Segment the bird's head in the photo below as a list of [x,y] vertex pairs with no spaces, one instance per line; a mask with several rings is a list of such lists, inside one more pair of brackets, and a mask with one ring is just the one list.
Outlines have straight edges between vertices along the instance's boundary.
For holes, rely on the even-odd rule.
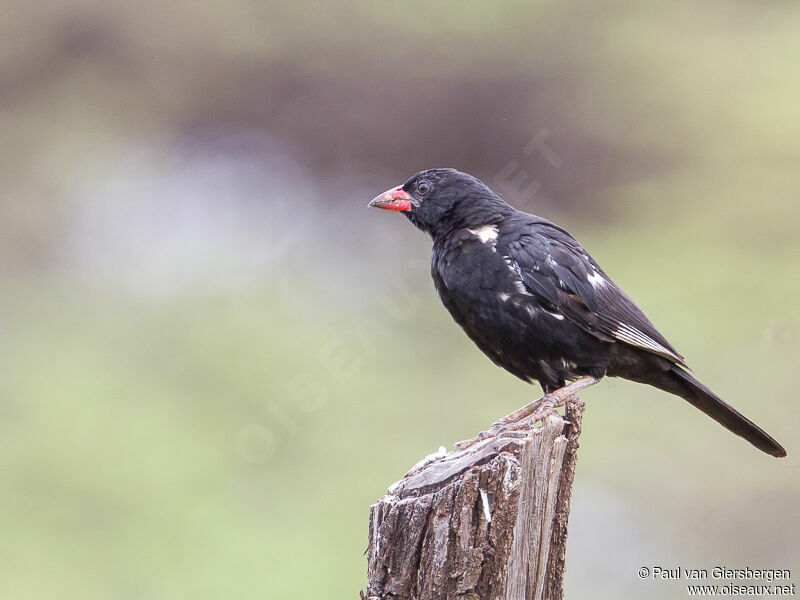
[[456,228],[484,225],[499,217],[510,207],[478,179],[468,174],[450,168],[438,168],[417,172],[402,185],[391,189],[375,197],[367,206],[401,212],[416,226],[434,237]]

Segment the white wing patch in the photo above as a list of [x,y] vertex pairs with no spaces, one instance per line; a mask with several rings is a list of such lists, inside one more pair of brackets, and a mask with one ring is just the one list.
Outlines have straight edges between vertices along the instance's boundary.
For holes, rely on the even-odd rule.
[[605,287],[607,282],[597,271],[593,271],[593,273],[587,277],[588,282],[595,288]]
[[498,229],[496,225],[486,225],[476,229],[468,229],[468,231],[479,238],[482,243],[492,245],[493,250],[495,250],[496,241],[498,236]]
[[624,323],[620,323],[614,333],[614,337],[629,344],[642,348],[675,360],[679,362],[683,362],[677,355],[639,330]]

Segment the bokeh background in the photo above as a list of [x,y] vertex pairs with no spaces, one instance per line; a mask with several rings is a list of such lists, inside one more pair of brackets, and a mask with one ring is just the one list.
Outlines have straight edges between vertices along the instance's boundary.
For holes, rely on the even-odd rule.
[[607,381],[582,394],[588,404],[571,516],[566,589],[569,598],[685,597],[683,584],[638,580],[640,566],[789,568],[800,579],[800,444],[796,377],[800,358],[800,10],[797,2],[623,2],[293,3],[232,0],[192,3],[6,0],[0,18],[0,140],[0,587],[4,598],[355,598],[364,584],[368,507],[420,457],[487,427],[494,420],[539,394],[495,367],[472,346],[441,307],[428,275],[429,240],[397,215],[364,209],[369,198],[424,168],[450,165],[477,175],[518,207],[556,220],[572,231],[683,353],[704,381],[787,445],[789,459],[765,457],[674,397],[626,382]]

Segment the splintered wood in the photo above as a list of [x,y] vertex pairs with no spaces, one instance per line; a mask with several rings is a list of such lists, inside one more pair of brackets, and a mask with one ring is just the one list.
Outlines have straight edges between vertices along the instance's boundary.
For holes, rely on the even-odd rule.
[[530,428],[480,440],[457,451],[432,455],[415,466],[404,478],[389,488],[387,494],[370,509],[368,560],[368,588],[362,600],[447,600],[454,599],[507,600],[562,599],[568,514],[584,404],[574,395],[567,404],[565,419],[554,412]]

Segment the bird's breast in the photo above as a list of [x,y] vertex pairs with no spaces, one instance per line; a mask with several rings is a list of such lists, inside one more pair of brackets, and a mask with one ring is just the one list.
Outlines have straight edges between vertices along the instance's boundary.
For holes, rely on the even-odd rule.
[[513,262],[494,246],[481,240],[481,236],[487,236],[482,230],[474,239],[459,240],[434,252],[432,259],[432,270],[438,274],[440,281],[451,293],[467,296],[475,296],[485,298],[493,293],[506,298],[515,293],[527,293]]

